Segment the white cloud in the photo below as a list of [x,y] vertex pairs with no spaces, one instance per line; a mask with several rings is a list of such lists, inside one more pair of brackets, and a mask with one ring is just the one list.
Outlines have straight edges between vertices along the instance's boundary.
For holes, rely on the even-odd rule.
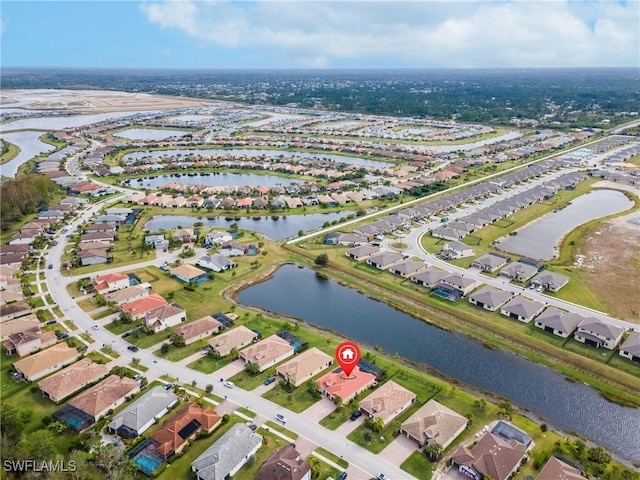
[[476,67],[630,66],[638,64],[640,39],[640,8],[637,0],[623,4],[606,1],[487,1],[477,0],[461,2],[429,1],[272,1],[248,2],[218,1],[214,2],[185,0],[141,4],[141,10],[151,22],[163,28],[177,29],[206,45],[230,48],[256,49],[289,62],[291,66],[327,67],[333,64],[355,62],[372,66],[455,67]]

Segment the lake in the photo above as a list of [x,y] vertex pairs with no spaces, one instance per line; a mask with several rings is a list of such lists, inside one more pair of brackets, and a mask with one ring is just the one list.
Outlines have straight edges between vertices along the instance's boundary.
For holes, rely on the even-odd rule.
[[223,155],[236,156],[259,157],[263,156],[269,158],[285,157],[312,158],[323,159],[334,162],[359,165],[373,167],[384,168],[394,166],[391,163],[371,160],[357,157],[353,157],[342,155],[319,153],[313,153],[301,151],[257,149],[237,148],[225,149],[216,148],[212,149],[184,149],[160,150],[129,153],[123,157],[124,162],[130,159],[139,159],[145,157],[168,157],[198,155],[225,156]]
[[497,247],[506,252],[541,260],[552,260],[556,254],[556,247],[567,234],[577,227],[594,219],[624,211],[632,207],[633,202],[620,191],[612,190],[595,190],[579,197],[563,209],[549,214],[530,223],[517,231],[517,235],[505,237],[497,242]]
[[488,390],[504,397],[542,417],[550,424],[565,431],[573,431],[631,459],[637,463],[640,459],[640,411],[608,402],[593,389],[579,382],[571,383],[552,369],[499,349],[488,349],[480,342],[461,334],[444,331],[330,280],[322,280],[310,269],[300,269],[293,265],[284,265],[267,281],[250,287],[238,293],[238,300],[244,304],[260,306],[267,310],[301,318],[312,324],[332,329],[358,342],[371,346],[378,345],[386,352],[428,365],[475,388]]
[[131,140],[161,140],[173,137],[181,137],[192,132],[185,130],[153,129],[131,128],[115,133],[114,136],[125,138]]
[[152,232],[162,229],[167,230],[180,227],[189,227],[198,222],[202,222],[205,227],[228,227],[235,222],[242,229],[260,234],[273,240],[278,241],[297,236],[299,231],[309,232],[322,227],[325,222],[330,222],[344,218],[354,212],[344,211],[322,214],[294,215],[284,216],[278,213],[279,217],[276,221],[269,216],[258,217],[254,220],[250,217],[242,217],[238,219],[226,220],[224,215],[213,218],[201,217],[203,218],[177,215],[159,215],[152,218],[143,226],[146,230]]
[[39,139],[45,132],[28,130],[17,132],[3,133],[0,137],[8,142],[17,145],[20,149],[18,155],[10,161],[0,166],[1,171],[3,176],[11,177],[15,176],[20,166],[41,153],[53,151],[54,147],[51,145],[43,143]]
[[208,175],[192,174],[195,176],[189,176],[186,174],[178,174],[181,176],[175,176],[165,175],[148,178],[132,179],[128,186],[136,188],[159,188],[165,185],[173,183],[178,183],[192,185],[219,186],[264,186],[268,187],[281,186],[286,186],[302,182],[282,177],[271,175],[245,174],[234,173],[216,174],[212,173]]

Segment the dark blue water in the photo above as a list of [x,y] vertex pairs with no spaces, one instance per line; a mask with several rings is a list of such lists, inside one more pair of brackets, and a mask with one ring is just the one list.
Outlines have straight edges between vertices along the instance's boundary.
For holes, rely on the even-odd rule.
[[243,304],[260,306],[267,310],[279,312],[301,318],[313,324],[335,330],[356,341],[371,345],[378,345],[389,354],[397,353],[404,357],[433,367],[447,375],[479,389],[484,389],[500,395],[544,418],[555,427],[568,431],[573,431],[627,457],[635,462],[640,461],[640,409],[630,409],[606,401],[593,389],[581,383],[571,383],[552,369],[498,349],[488,349],[479,342],[464,335],[441,330],[330,280],[323,280],[310,270],[288,265],[278,270],[272,279],[239,292],[238,298]]
[[238,219],[226,220],[224,215],[213,218],[204,217],[200,218],[180,215],[163,215],[155,216],[146,223],[144,228],[151,233],[162,229],[167,230],[176,228],[193,226],[197,222],[201,222],[206,227],[227,227],[236,222],[241,229],[255,232],[277,241],[296,236],[300,230],[308,232],[322,227],[324,223],[345,218],[353,212],[342,211],[335,213],[280,216],[276,221],[269,216],[260,217],[255,219],[248,217],[242,217]]

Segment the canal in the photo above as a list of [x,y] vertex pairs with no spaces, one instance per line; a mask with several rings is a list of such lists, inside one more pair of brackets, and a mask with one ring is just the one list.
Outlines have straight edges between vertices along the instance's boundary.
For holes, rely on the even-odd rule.
[[238,293],[238,300],[244,304],[259,306],[267,310],[301,318],[310,323],[337,331],[354,340],[370,346],[378,345],[386,352],[428,365],[473,387],[493,392],[506,398],[538,415],[556,427],[566,431],[573,431],[636,462],[640,462],[640,410],[623,407],[605,400],[594,389],[581,383],[571,383],[552,369],[502,350],[486,348],[478,341],[461,334],[444,331],[330,280],[321,279],[312,270],[286,265],[279,269],[270,280],[250,287]]

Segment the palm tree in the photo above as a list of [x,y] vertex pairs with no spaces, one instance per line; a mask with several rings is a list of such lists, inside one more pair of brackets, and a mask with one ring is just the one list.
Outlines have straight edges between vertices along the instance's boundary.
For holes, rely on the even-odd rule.
[[443,454],[443,449],[441,445],[437,443],[430,443],[425,447],[424,452],[427,457],[431,462],[435,462],[441,459]]

